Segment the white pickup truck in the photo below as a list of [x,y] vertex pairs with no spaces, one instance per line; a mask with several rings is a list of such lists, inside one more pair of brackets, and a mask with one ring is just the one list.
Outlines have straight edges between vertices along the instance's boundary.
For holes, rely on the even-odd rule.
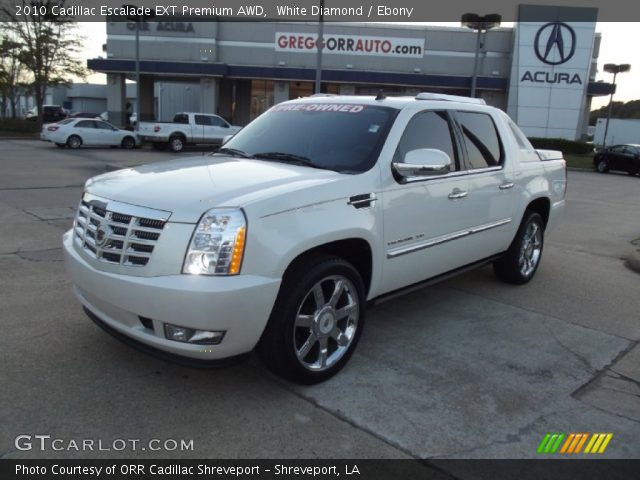
[[491,262],[499,279],[520,285],[531,280],[540,263],[545,235],[556,223],[565,204],[566,170],[560,151],[536,151],[506,114],[475,99],[423,93],[414,98],[315,96],[276,105],[244,128],[215,154],[147,165],[98,176],[87,181],[73,228],[64,235],[65,259],[77,296],[90,317],[105,330],[147,352],[189,364],[211,363],[247,354],[256,348],[270,369],[296,382],[312,383],[323,381],[340,370],[352,354],[364,327],[366,307],[374,302]]
[[181,152],[186,145],[206,144],[221,145],[225,137],[231,136],[240,131],[242,127],[231,125],[218,115],[202,113],[186,112],[176,113],[172,122],[141,122],[139,128],[139,136],[142,141],[151,142],[154,148],[161,150],[168,148],[174,152]]

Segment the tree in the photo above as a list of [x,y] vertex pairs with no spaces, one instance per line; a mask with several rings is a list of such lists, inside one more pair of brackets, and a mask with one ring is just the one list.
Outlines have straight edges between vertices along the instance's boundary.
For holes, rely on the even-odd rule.
[[[84,78],[86,74],[85,68],[76,57],[79,52],[80,39],[75,30],[76,25],[71,16],[52,15],[53,11],[64,11],[66,0],[17,0],[10,6],[2,6],[2,15],[11,21],[5,24],[15,39],[21,45],[18,54],[19,61],[30,74],[33,94],[35,98],[38,111],[38,124],[42,124],[43,106],[47,88],[54,85],[70,83],[74,77]],[[33,7],[26,11],[33,11],[34,15],[15,17],[15,5]],[[41,16],[34,13],[43,11],[48,13]]]
[[10,110],[12,118],[16,118],[19,95],[20,90],[24,91],[26,79],[25,74],[25,69],[20,60],[19,55],[21,48],[21,44],[17,42],[8,35],[4,34],[0,40],[0,99],[1,104],[0,109],[0,117],[5,118],[7,115],[7,110]]
[[[612,118],[632,119],[636,119],[640,118],[640,100],[633,100],[628,102],[614,101],[612,107]],[[598,109],[590,112],[590,125],[595,125],[598,118],[606,118],[608,114],[608,104]]]

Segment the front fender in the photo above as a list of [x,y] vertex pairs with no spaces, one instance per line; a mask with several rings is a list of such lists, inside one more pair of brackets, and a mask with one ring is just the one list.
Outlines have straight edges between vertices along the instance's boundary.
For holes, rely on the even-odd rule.
[[371,248],[373,259],[371,292],[381,273],[376,259],[377,254],[376,249],[380,226],[377,220],[377,204],[369,208],[357,209],[347,203],[347,199],[339,199],[328,202],[295,209],[249,221],[245,258],[243,264],[243,271],[252,274],[259,272],[266,276],[281,278],[292,261],[300,255],[316,247],[336,241],[355,238],[367,241]]

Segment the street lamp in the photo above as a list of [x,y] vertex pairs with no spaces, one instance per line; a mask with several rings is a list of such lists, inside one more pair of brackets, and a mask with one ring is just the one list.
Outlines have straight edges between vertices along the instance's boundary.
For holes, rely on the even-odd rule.
[[616,77],[618,73],[622,73],[630,71],[631,65],[629,64],[604,64],[604,71],[613,74],[613,85],[610,96],[610,100],[607,117],[604,135],[602,148],[604,149],[606,146],[607,137],[609,126],[610,119],[611,119],[613,103],[613,98],[616,88]]
[[[128,19],[136,23],[135,36],[135,53],[136,87],[136,120],[135,131],[138,132],[141,119],[140,102],[140,60],[139,39],[141,24],[147,20],[154,18],[154,13],[149,15],[131,15],[127,16]],[[130,11],[138,11],[138,7],[134,5],[125,5],[122,5]]]
[[474,64],[474,68],[471,89],[471,97],[476,97],[476,89],[478,70],[480,48],[481,46],[481,35],[483,31],[487,31],[496,27],[500,26],[501,20],[501,15],[497,14],[488,14],[483,16],[473,13],[462,14],[461,21],[462,26],[469,28],[477,32],[476,46]]
[[323,34],[324,0],[320,0],[320,7],[319,20],[317,40],[317,57],[315,77],[315,84],[314,93],[320,93],[321,91],[322,60],[323,48],[324,47]]

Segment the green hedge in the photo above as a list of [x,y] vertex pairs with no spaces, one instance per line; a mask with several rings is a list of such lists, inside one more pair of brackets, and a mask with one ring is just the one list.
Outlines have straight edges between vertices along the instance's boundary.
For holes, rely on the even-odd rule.
[[593,153],[593,144],[586,143],[584,142],[574,141],[558,138],[548,138],[530,137],[529,139],[534,148],[539,149],[558,150],[570,154],[582,154]]
[[38,132],[37,123],[38,122],[21,119],[0,119],[0,131],[4,132],[17,133],[32,134]]

